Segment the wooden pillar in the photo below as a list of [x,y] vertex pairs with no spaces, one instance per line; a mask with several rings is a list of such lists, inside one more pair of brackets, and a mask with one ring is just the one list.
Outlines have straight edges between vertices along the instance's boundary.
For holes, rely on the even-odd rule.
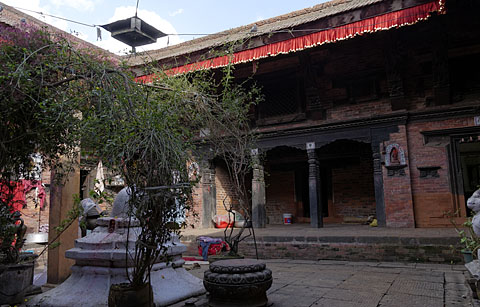
[[[52,171],[51,179],[50,200],[49,223],[49,243],[58,235],[54,228],[60,225],[61,221],[65,220],[69,211],[73,208],[74,202],[74,194],[79,195],[80,191],[80,171],[77,165],[63,181],[65,182],[63,185],[55,183],[55,171]],[[59,246],[49,250],[48,255],[47,283],[56,284],[63,282],[71,273],[70,268],[74,264],[74,260],[65,258],[65,251],[74,247],[74,242],[78,237],[79,226],[78,225],[78,219],[69,226],[55,242],[60,242]]]
[[373,141],[371,147],[372,148],[373,168],[374,184],[376,207],[376,211],[377,225],[380,227],[386,227],[386,219],[385,206],[384,193],[383,176],[382,171],[381,156],[380,152],[379,143]]
[[323,227],[323,213],[321,199],[321,190],[319,168],[319,164],[317,156],[315,150],[315,142],[311,142],[306,144],[308,158],[309,170],[309,195],[310,209],[311,227],[315,228],[319,228]]
[[216,195],[215,172],[215,165],[213,160],[205,160],[200,163],[201,178],[202,196],[202,228],[211,228],[215,226],[212,219],[216,213]]
[[252,152],[253,172],[252,185],[252,221],[253,227],[258,228],[265,228],[266,224],[266,197],[265,188],[264,171],[263,166],[260,161],[258,154],[258,149],[253,149]]

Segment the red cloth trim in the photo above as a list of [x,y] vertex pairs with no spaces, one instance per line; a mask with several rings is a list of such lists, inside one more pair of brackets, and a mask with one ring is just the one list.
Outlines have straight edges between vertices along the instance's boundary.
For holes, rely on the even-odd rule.
[[[22,181],[15,182],[11,181],[10,186],[14,187],[12,192],[9,188],[7,184],[0,182],[0,198],[3,202],[8,201],[12,212],[19,211],[22,209],[26,201],[25,198],[25,192],[24,185]],[[13,196],[10,196],[11,191],[13,194]]]
[[[208,254],[206,255],[219,255],[221,252],[224,246],[226,247],[226,250],[230,250],[229,246],[228,245],[225,241],[220,242],[222,243],[214,243],[210,244],[208,250]],[[199,244],[198,248],[198,252],[201,257],[202,255],[202,248]]]
[[28,193],[31,190],[38,187],[37,196],[39,203],[40,208],[43,209],[45,199],[46,195],[44,187],[42,186],[42,182],[37,180],[22,180],[23,183],[25,187],[24,190],[24,194]]
[[[38,197],[40,208],[44,209],[43,208],[46,195],[45,190],[40,181],[32,180],[20,180],[16,182],[10,182],[10,185],[14,186],[13,193],[13,197],[8,204],[12,207],[12,211],[21,211],[26,203],[26,195],[30,190],[34,188],[38,188]],[[0,183],[0,199],[4,200],[8,200],[10,191],[7,185],[1,182]]]
[[[224,56],[176,67],[164,72],[168,75],[173,75],[185,73],[192,71],[222,67],[231,63],[235,64],[248,62],[272,56],[294,52],[321,45],[351,38],[361,35],[403,26],[414,24],[431,16],[432,12],[444,13],[444,0],[440,0],[431,2],[421,5],[385,14],[355,22],[334,28],[325,30],[307,35],[255,48],[238,52],[231,55]],[[146,75],[135,78],[136,82],[151,83],[155,76],[153,75]]]

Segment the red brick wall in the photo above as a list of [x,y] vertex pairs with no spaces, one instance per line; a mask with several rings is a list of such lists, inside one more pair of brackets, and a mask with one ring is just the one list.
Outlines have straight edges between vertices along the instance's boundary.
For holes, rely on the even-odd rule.
[[360,163],[332,169],[333,208],[335,216],[366,217],[370,215],[375,215],[375,200],[373,176],[373,164],[372,160],[363,159]]
[[[408,167],[404,168],[405,176],[387,176],[387,169],[383,167],[384,194],[385,202],[386,223],[387,227],[415,227],[412,194],[410,179],[410,171]],[[402,125],[399,125],[399,132],[391,134],[389,142],[385,142],[385,146],[394,143],[398,143],[404,150],[406,164],[409,165],[409,150],[407,140],[406,126]]]
[[218,162],[215,170],[216,198],[216,208],[217,214],[226,214],[225,206],[228,208],[233,205],[234,209],[238,203],[238,198],[235,193],[232,186],[232,182],[229,176],[228,171],[225,166],[223,162]]
[[[223,206],[224,200],[227,206],[233,205],[234,209],[238,210],[238,198],[234,192],[232,187],[232,183],[229,177],[228,172],[224,163],[217,160],[215,170],[216,201],[216,215],[227,214],[224,205]],[[201,222],[203,218],[203,199],[202,184],[199,183],[193,188],[191,210],[187,214],[187,222],[195,227],[201,227]]]
[[297,210],[295,200],[295,175],[293,171],[272,171],[266,178],[266,208],[267,220],[269,224],[283,224],[283,213],[289,213],[294,215]]
[[[411,175],[412,189],[415,217],[415,222],[417,227],[434,227],[451,226],[450,221],[444,214],[446,212],[453,212],[457,210],[454,200],[457,196],[452,193],[450,185],[448,155],[445,145],[436,146],[424,145],[424,139],[421,133],[423,131],[474,126],[473,117],[426,122],[417,122],[409,124],[407,128],[409,149],[410,153],[409,157],[410,163],[409,167]],[[439,177],[435,178],[420,178],[420,172],[417,167],[423,166],[440,166],[438,171]],[[458,202],[463,214],[465,214],[463,196],[458,196]]]

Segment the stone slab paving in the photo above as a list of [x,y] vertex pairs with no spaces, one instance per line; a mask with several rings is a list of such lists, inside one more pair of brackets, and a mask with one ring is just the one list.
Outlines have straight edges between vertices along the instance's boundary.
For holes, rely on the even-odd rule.
[[[479,303],[471,297],[471,291],[465,282],[468,274],[462,265],[447,265],[404,263],[387,263],[335,261],[312,261],[277,259],[275,260],[265,260],[268,268],[272,270],[274,279],[272,287],[268,291],[269,306],[277,307],[308,307],[312,306],[339,307],[398,307],[402,306],[417,307],[454,307],[458,306],[479,307]],[[185,306],[208,306],[208,297],[205,295],[172,305],[176,307]],[[208,265],[204,265],[189,272],[203,279],[203,272],[208,269]]]

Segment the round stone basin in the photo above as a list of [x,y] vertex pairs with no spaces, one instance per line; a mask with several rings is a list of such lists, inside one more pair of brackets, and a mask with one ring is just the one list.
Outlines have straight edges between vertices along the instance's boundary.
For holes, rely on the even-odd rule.
[[271,270],[267,269],[265,263],[261,261],[253,259],[232,259],[228,260],[221,260],[210,264],[209,269],[204,274],[204,278],[203,282],[206,289],[209,293],[209,305],[214,307],[227,306],[254,306],[252,307],[266,306],[268,302],[266,291],[272,286],[272,274]]

